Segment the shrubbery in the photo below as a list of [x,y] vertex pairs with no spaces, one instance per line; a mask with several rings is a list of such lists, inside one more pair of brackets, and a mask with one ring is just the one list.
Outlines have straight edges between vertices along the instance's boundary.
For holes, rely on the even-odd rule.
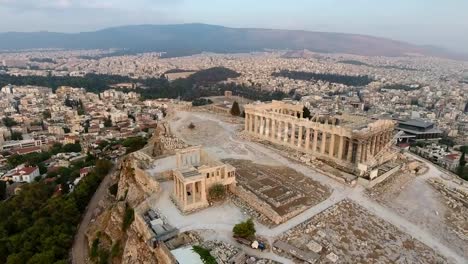
[[234,235],[242,238],[249,239],[254,239],[256,231],[255,226],[252,219],[250,217],[250,219],[235,225],[232,231],[233,231]]
[[214,201],[218,201],[223,200],[226,196],[226,188],[221,184],[213,184],[215,185],[211,186],[209,190],[208,189],[209,198]]
[[134,220],[134,209],[132,208],[127,204],[126,203],[126,207],[123,220],[123,230],[127,230],[133,222]]

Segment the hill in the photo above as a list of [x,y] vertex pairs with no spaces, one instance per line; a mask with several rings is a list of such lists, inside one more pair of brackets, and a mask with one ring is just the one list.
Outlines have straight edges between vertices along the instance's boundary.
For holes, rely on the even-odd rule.
[[345,53],[372,56],[399,56],[407,54],[420,55],[429,55],[452,58],[460,57],[441,49],[425,46],[419,46],[393,40],[363,35],[292,30],[284,30],[249,28],[232,28],[202,24],[180,24],[178,25],[140,25],[116,27],[92,32],[70,33],[35,32],[29,33],[12,32],[0,33],[0,50],[28,49],[39,48],[84,49],[105,49],[112,48],[125,49],[131,52],[156,51],[165,51],[170,56],[177,56],[194,54],[204,52],[232,53],[258,51],[269,49],[294,50],[309,50],[314,52],[335,53]]

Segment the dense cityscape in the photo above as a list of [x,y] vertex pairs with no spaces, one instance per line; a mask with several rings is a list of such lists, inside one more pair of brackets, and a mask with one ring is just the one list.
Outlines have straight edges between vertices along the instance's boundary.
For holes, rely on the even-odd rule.
[[351,1],[209,1],[205,0],[155,1],[0,0],[0,195],[0,264],[324,264],[377,263],[468,264],[468,72],[467,3],[460,1]]
[[[107,183],[108,193],[98,198],[113,204],[112,197],[121,197],[126,184],[133,195],[124,203],[124,230],[130,227],[135,209],[146,195],[148,200],[164,186],[167,165],[157,156],[176,153],[178,159],[200,150],[182,150],[195,141],[213,154],[204,138],[209,137],[213,124],[198,123],[213,113],[223,120],[232,116],[234,125],[244,119],[247,131],[253,130],[252,113],[247,104],[262,105],[260,101],[279,100],[285,103],[280,109],[298,106],[303,117],[323,123],[323,117],[335,117],[342,126],[356,129],[364,124],[378,120],[389,120],[396,124],[392,140],[399,150],[417,155],[464,182],[468,177],[465,154],[468,149],[468,63],[432,57],[371,57],[343,54],[324,54],[307,51],[283,51],[236,54],[202,54],[185,57],[163,58],[161,53],[143,53],[135,55],[120,55],[111,50],[62,51],[58,50],[36,50],[2,54],[0,59],[2,63],[0,111],[2,118],[0,143],[1,149],[1,195],[6,201],[2,213],[6,222],[1,225],[4,234],[27,236],[35,229],[24,229],[16,223],[19,215],[7,213],[19,206],[34,211],[42,209],[27,202],[28,196],[34,195],[46,203],[51,203],[51,199],[82,201],[75,205],[78,212],[89,214],[100,221],[103,216],[88,213],[83,206],[89,202],[97,185],[114,166],[121,167]],[[89,231],[111,232],[101,225],[89,223],[85,230],[61,229],[65,240],[50,240],[55,246],[38,241],[34,249],[16,248],[7,243],[1,247],[2,262],[13,263],[27,259],[32,263],[47,263],[42,260],[67,259],[67,251],[75,232],[84,232],[91,248],[85,249],[74,240],[72,262],[88,261],[102,263],[119,259],[125,263],[139,263],[161,259],[160,252],[143,249],[127,240],[125,248],[121,240],[105,239]],[[332,174],[352,186],[357,182],[366,181],[372,197],[373,192],[395,184],[382,179],[388,177],[397,183],[405,170],[428,170],[424,163],[408,167],[413,161],[392,158],[390,163],[381,162],[375,173],[370,168],[361,172],[360,165],[354,169],[337,166],[321,157],[322,153],[340,157],[341,148],[331,149],[336,136],[327,139],[318,137],[320,153],[311,155],[314,160],[302,156],[299,160],[317,168],[325,175]],[[152,226],[152,236],[173,248],[173,240],[182,235],[194,244],[193,251],[203,257],[207,250],[225,250],[227,255],[215,255],[216,263],[227,263],[230,257],[258,258],[256,263],[285,262],[281,250],[301,251],[302,245],[275,242],[273,253],[261,254],[249,251],[242,252],[221,241],[200,241],[204,235],[194,230],[174,236],[179,228],[175,219],[162,221],[164,231]],[[221,184],[238,197],[231,201],[262,225],[273,226],[289,221],[280,214],[276,218],[254,206],[249,208],[250,198],[246,199],[238,192],[253,183],[242,181],[244,164],[227,160],[237,171],[238,188],[232,181],[217,183],[207,191],[209,196],[192,205],[174,200],[177,207],[186,214],[207,206],[205,199],[216,204],[225,196],[223,187],[215,199],[216,187]],[[320,257],[323,245],[316,239],[311,253],[290,253],[288,260],[327,261],[345,260],[351,255],[341,255],[335,250]],[[159,201],[152,205],[145,219],[159,219],[164,216],[165,202]],[[127,182],[126,166],[142,171],[136,187]],[[350,148],[344,144],[345,161],[359,162]],[[302,128],[296,140],[307,147],[316,136],[311,134],[310,139],[304,138]],[[47,235],[56,236],[58,219],[49,218],[50,227]],[[24,216],[31,228],[41,228],[41,220]],[[181,182],[188,181],[180,167],[171,173]],[[124,250],[133,246],[145,253],[138,257]],[[369,142],[369,153],[362,155],[362,163],[375,167],[374,163],[364,162],[375,146]],[[182,118],[194,135],[185,134],[179,123]],[[62,209],[61,219],[73,216],[71,212]],[[234,235],[240,244],[250,238],[241,235]],[[116,213],[107,205],[99,205],[110,214]],[[379,157],[390,155],[384,153],[376,148]],[[459,217],[466,220],[466,207]],[[175,248],[171,257],[181,257]],[[127,160],[136,160],[140,165],[129,164]],[[292,160],[297,154],[287,151]],[[319,186],[329,193],[330,187]],[[32,194],[41,189],[42,194]],[[261,241],[260,248],[268,241]],[[334,172],[339,167],[342,173]]]

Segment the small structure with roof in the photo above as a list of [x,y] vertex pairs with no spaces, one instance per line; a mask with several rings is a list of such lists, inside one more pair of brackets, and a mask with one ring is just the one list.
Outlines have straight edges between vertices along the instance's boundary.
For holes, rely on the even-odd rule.
[[174,187],[173,194],[173,199],[181,211],[185,212],[192,211],[209,206],[207,194],[209,188],[216,184],[220,184],[226,187],[233,187],[236,185],[235,168],[232,166],[210,158],[206,152],[199,146],[195,146],[177,152],[176,157],[177,168],[173,170]]

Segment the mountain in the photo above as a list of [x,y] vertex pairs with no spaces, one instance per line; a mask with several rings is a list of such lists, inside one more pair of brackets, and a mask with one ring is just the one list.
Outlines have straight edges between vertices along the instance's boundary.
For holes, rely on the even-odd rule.
[[229,53],[259,51],[267,49],[296,50],[309,50],[314,52],[333,53],[345,53],[370,56],[399,56],[408,54],[417,55],[429,55],[450,58],[460,57],[445,50],[426,46],[419,46],[399,41],[363,35],[338,33],[250,28],[232,28],[202,24],[179,24],[177,25],[140,25],[116,27],[92,32],[70,33],[37,32],[29,33],[12,32],[0,33],[0,50],[45,48],[82,49],[105,49],[112,48],[125,49],[136,52],[149,51],[164,51],[174,55],[186,55],[199,53],[204,51],[208,52]]

